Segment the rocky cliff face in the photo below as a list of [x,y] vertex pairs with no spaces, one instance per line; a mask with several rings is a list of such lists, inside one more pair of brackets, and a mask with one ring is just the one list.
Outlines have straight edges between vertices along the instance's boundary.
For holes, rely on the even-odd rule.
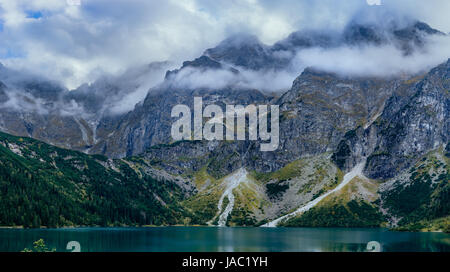
[[[346,78],[333,74],[320,72],[313,69],[306,69],[294,82],[292,88],[278,100],[282,114],[282,120],[280,125],[281,137],[285,149],[296,153],[292,154],[298,156],[304,153],[314,154],[334,149],[339,138],[347,131],[359,125],[365,125],[383,109],[386,99],[390,96],[399,80],[388,80],[377,78]],[[297,150],[303,144],[303,150]]]
[[[105,135],[104,139],[99,141],[90,152],[100,152],[115,157],[120,157],[141,154],[153,146],[161,144],[169,144],[174,141],[171,138],[171,127],[174,120],[171,116],[171,111],[174,106],[178,104],[188,105],[192,109],[195,95],[203,98],[203,105],[216,104],[224,108],[226,104],[241,104],[246,105],[252,103],[266,103],[267,97],[255,90],[249,90],[235,89],[231,88],[224,90],[211,91],[206,89],[189,90],[177,89],[169,89],[165,86],[158,89],[153,90],[146,98],[142,104],[137,105],[135,109],[122,118],[113,131],[98,129],[99,135]],[[170,92],[169,96],[166,92]]]
[[[280,146],[275,152],[261,152],[259,141],[211,142],[186,142],[170,145],[162,145],[146,150],[146,156],[156,161],[164,168],[170,168],[178,172],[184,169],[198,170],[206,164],[213,173],[229,174],[242,166],[260,172],[274,172],[294,160],[310,155],[316,155],[335,150],[344,134],[348,131],[358,126],[368,126],[382,111],[386,102],[401,81],[397,79],[387,80],[376,78],[344,78],[334,74],[320,72],[313,69],[307,69],[294,81],[292,89],[276,100],[270,102],[280,106]],[[250,98],[246,101],[241,97],[233,101],[245,105],[249,103],[265,103],[269,102],[261,95],[260,99]],[[170,119],[166,113],[167,127],[159,132],[169,131]],[[180,153],[191,160],[179,160]],[[165,101],[164,105],[171,105],[175,104]],[[160,140],[164,139],[164,134],[160,134]],[[234,100],[226,99],[227,103]],[[145,108],[151,107],[144,103]],[[207,103],[214,102],[207,99]]]
[[449,124],[450,101],[448,84],[450,61],[447,62],[433,69],[421,79],[412,79],[401,84],[387,102],[382,114],[368,127],[361,126],[347,133],[339,145],[334,157],[337,164],[344,169],[348,169],[355,165],[360,158],[367,157],[367,163],[365,171],[368,177],[379,179],[391,178],[400,171],[408,167],[418,158],[430,150],[447,145],[450,133]]
[[288,59],[280,58],[273,54],[274,52],[273,48],[261,43],[256,36],[242,34],[233,36],[223,41],[217,47],[206,50],[204,54],[212,59],[222,62],[231,64],[238,67],[243,67],[252,70],[275,69],[280,69],[285,67],[288,63]]
[[[90,153],[100,153],[114,158],[140,154],[153,145],[170,143],[170,108],[176,104],[191,104],[193,95],[204,95],[205,105],[218,101],[231,104],[278,103],[282,110],[281,144],[279,153],[262,155],[252,151],[246,154],[263,159],[255,162],[253,168],[271,171],[304,154],[315,154],[333,149],[343,134],[357,125],[364,125],[374,117],[383,106],[385,99],[390,96],[398,81],[390,79],[344,78],[308,69],[295,81],[291,89],[276,102],[277,96],[264,94],[260,90],[244,85],[251,79],[240,76],[244,72],[285,71],[295,72],[291,62],[296,52],[313,47],[326,48],[344,46],[360,46],[389,43],[401,48],[407,53],[425,44],[427,36],[443,34],[423,23],[412,21],[406,24],[386,24],[382,27],[369,21],[355,20],[341,32],[302,31],[293,33],[285,39],[270,46],[262,44],[256,37],[248,35],[235,35],[225,40],[216,47],[206,50],[202,56],[192,61],[187,61],[177,70],[168,71],[162,84],[151,89],[146,98],[148,88],[164,78],[165,71],[173,66],[168,63],[154,63],[148,66],[132,69],[117,77],[104,77],[91,84],[85,84],[70,92],[53,82],[12,71],[2,66],[0,70],[0,112],[0,125],[3,131],[17,135],[30,136],[57,145]],[[230,79],[217,88],[181,84],[188,72],[193,70],[198,73],[209,72],[226,72]],[[239,143],[238,146],[249,146],[249,143]],[[271,162],[276,157],[281,163]],[[209,74],[200,74],[204,77],[213,76]]]

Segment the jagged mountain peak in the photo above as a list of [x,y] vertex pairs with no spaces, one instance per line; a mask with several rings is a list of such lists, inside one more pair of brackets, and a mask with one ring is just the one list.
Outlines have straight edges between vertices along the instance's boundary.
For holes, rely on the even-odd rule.
[[424,32],[428,34],[444,34],[444,33],[431,27],[427,24],[423,22],[419,21],[416,21],[413,26],[413,27],[415,30],[419,30]]
[[248,69],[257,70],[273,67],[276,65],[273,57],[270,53],[270,47],[260,42],[258,38],[254,35],[244,34],[236,34],[224,40],[215,47],[208,49],[203,54],[216,61],[228,63],[236,66],[243,67]]
[[402,47],[400,48],[409,53],[413,50],[411,45],[421,46],[425,44],[424,37],[430,35],[444,35],[444,33],[432,28],[427,24],[423,22],[415,20],[412,20],[407,23],[392,21],[382,24],[374,23],[370,22],[366,23],[355,21],[350,22],[343,31],[343,37],[344,43],[352,45],[357,45],[372,44],[379,45],[393,42]]
[[268,46],[263,44],[256,35],[244,33],[237,33],[239,34],[234,34],[228,37],[219,43],[216,47],[205,50],[204,55],[211,56],[212,58],[219,57],[223,54],[230,50],[238,50],[253,49],[264,50],[268,48]]
[[227,38],[214,47],[206,50],[201,57],[189,62],[184,62],[182,69],[186,66],[219,69],[223,64],[234,66],[237,70],[246,69],[255,71],[264,70],[287,70],[292,68],[292,60],[299,51],[310,48],[335,48],[345,46],[361,46],[372,45],[376,46],[387,45],[393,45],[407,55],[424,46],[427,42],[427,37],[431,35],[446,35],[441,32],[420,21],[409,18],[398,18],[389,13],[375,11],[367,13],[370,15],[360,15],[349,22],[343,30],[306,29],[297,31],[270,46],[263,44],[255,35],[247,34],[236,34]]
[[186,68],[188,67],[206,69],[220,69],[223,67],[221,63],[210,58],[210,57],[204,55],[191,61],[184,61],[180,69],[177,69],[172,71],[168,71],[165,77],[167,80],[170,76],[175,74],[181,70]]
[[302,78],[311,75],[322,75],[320,76],[327,75],[331,75],[335,76],[336,74],[330,72],[326,72],[319,69],[315,67],[306,67],[303,71],[298,78]]
[[351,22],[345,29],[343,33],[343,38],[345,43],[353,45],[364,43],[372,43],[378,45],[386,41],[387,38],[385,34],[378,26],[374,25],[360,24],[361,23]]
[[302,30],[291,33],[287,38],[275,43],[272,48],[272,51],[294,51],[300,48],[305,48],[318,46],[319,47],[329,47],[335,45],[338,40],[337,34],[332,32],[327,31],[315,30]]
[[225,69],[236,74],[240,72],[238,70],[223,64],[207,56],[204,55],[191,61],[184,61],[180,69],[171,70],[167,71],[165,75],[165,85],[170,85],[168,86],[174,87],[173,83],[177,82],[172,82],[177,80],[176,76],[183,70],[189,68],[197,69],[198,71],[203,72],[209,70],[216,70]]

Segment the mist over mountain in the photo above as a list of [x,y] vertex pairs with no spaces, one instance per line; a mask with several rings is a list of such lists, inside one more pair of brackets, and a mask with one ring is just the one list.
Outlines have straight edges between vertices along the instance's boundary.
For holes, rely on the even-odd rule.
[[143,101],[149,89],[159,84],[163,81],[163,76],[168,69],[174,65],[169,62],[155,62],[149,64],[129,69],[119,76],[105,75],[90,84],[84,84],[72,91],[64,97],[65,101],[69,102],[73,100],[80,104],[86,111],[92,114],[98,114],[115,115],[125,113],[133,109],[136,104]]
[[[136,12],[136,18],[127,18],[131,23],[129,33],[114,24],[95,26],[87,33],[83,23],[77,31],[69,27],[69,33],[84,33],[85,40],[75,40],[75,44],[88,44],[88,48],[68,46],[66,42],[51,45],[43,56],[55,70],[53,77],[42,65],[42,71],[36,67],[36,48],[28,48],[28,55],[22,59],[9,55],[0,67],[0,130],[19,137],[2,135],[0,150],[10,162],[20,158],[31,164],[38,161],[47,167],[57,164],[51,154],[34,151],[43,143],[27,140],[24,144],[20,137],[30,137],[55,146],[87,153],[82,159],[99,162],[96,156],[104,155],[96,167],[106,166],[105,176],[115,168],[114,163],[122,165],[123,171],[135,171],[137,178],[148,177],[167,180],[171,186],[190,188],[188,195],[177,195],[176,200],[187,210],[176,214],[186,216],[196,213],[195,221],[200,224],[241,225],[284,224],[294,226],[380,226],[384,224],[409,228],[409,224],[433,224],[448,217],[448,164],[450,125],[449,73],[450,69],[450,35],[426,23],[420,15],[408,10],[404,15],[395,4],[372,7],[355,0],[336,6],[329,1],[280,4],[279,10],[262,0],[255,10],[256,17],[247,18],[249,6],[241,3],[240,9],[222,2],[223,13],[231,17],[213,20],[207,15],[216,13],[208,4],[195,1],[184,5],[165,2],[159,9],[175,12],[175,24],[188,11],[185,19],[193,22],[186,28],[170,28],[171,22],[148,38],[145,29],[135,32],[143,22],[156,24],[144,11]],[[171,136],[172,108],[181,103],[192,108],[195,96],[202,97],[204,106],[215,104],[225,110],[226,105],[278,105],[280,110],[279,123],[279,147],[275,151],[261,152],[261,141],[175,141]],[[333,22],[332,27],[322,18],[311,19],[303,10],[299,28],[283,16],[290,13],[289,6],[314,10],[333,12],[323,14]],[[83,18],[92,23],[92,10],[61,9],[70,15],[67,23]],[[127,6],[120,1],[99,12],[108,18],[119,9],[134,11],[136,3]],[[40,18],[28,18],[26,22],[18,21],[16,29],[28,32]],[[295,212],[328,194],[341,197],[327,199],[311,210]],[[43,30],[61,19],[50,14],[41,19]],[[195,40],[198,17],[209,34]],[[241,29],[228,20],[242,17],[249,22]],[[98,41],[94,34],[96,27],[112,36],[99,35],[108,42]],[[133,209],[133,222],[150,222]],[[404,199],[419,199],[406,207],[400,203],[399,194]],[[345,212],[338,220],[329,214],[334,210]],[[227,197],[232,209],[223,209],[220,204]],[[73,66],[75,70],[63,72],[60,63]],[[229,188],[230,180],[242,182],[234,190]],[[168,61],[149,61],[154,53]],[[68,60],[64,45],[75,50]],[[124,45],[122,31],[126,32],[129,44]],[[10,11],[19,8],[8,1]],[[427,192],[415,198],[415,191]],[[223,194],[230,190],[235,199]],[[275,221],[285,215],[290,220]],[[279,35],[272,27],[281,26]],[[11,27],[11,20],[6,20],[5,27]],[[263,17],[272,8],[271,17]],[[173,47],[186,51],[183,55]],[[149,9],[155,4],[144,4]],[[122,37],[115,42],[111,37]],[[9,37],[7,44],[16,39]],[[270,20],[270,27],[263,23]],[[122,44],[127,50],[119,50]]]
[[[260,92],[265,101],[271,101],[274,95],[279,96],[291,89],[293,80],[307,67],[345,77],[366,78],[377,78],[389,80],[416,76],[443,62],[450,55],[449,36],[432,28],[425,23],[409,18],[399,18],[375,7],[353,17],[341,30],[325,29],[296,31],[270,46],[263,43],[254,35],[243,33],[233,35],[211,48],[205,50],[201,56],[190,61],[185,61],[179,69],[169,70],[177,66],[169,62],[157,62],[132,68],[119,75],[104,75],[91,83],[86,83],[74,90],[68,90],[56,81],[48,80],[41,76],[4,67],[0,71],[0,80],[4,83],[1,109],[11,116],[7,119],[3,118],[1,125],[6,131],[20,135],[36,136],[35,128],[43,127],[42,118],[46,124],[60,118],[72,120],[64,125],[72,137],[66,138],[67,134],[56,136],[39,136],[38,139],[84,151],[127,155],[140,153],[152,145],[167,142],[170,120],[169,107],[182,102],[189,104],[189,95],[199,90],[204,94],[215,92],[225,97],[234,96],[229,103],[240,104],[239,97],[248,93]],[[159,117],[149,124],[144,116],[134,116],[157,95],[168,95],[171,101],[162,108],[157,103],[152,113],[164,112],[164,121]],[[130,136],[139,130],[142,125],[145,133],[139,133],[142,143],[140,148],[125,147],[119,143],[115,143],[121,151],[105,147],[112,137],[130,143]],[[118,135],[118,130],[126,124],[130,126]],[[179,93],[184,99],[174,99]],[[166,124],[161,127],[156,122]],[[124,121],[133,116],[133,120]],[[244,94],[238,95],[240,89]],[[138,119],[141,125],[136,126]]]

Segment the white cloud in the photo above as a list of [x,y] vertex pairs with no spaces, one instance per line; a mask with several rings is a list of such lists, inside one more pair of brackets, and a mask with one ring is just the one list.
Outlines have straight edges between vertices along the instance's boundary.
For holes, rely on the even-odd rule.
[[[199,56],[206,48],[213,47],[228,35],[239,32],[247,32],[257,35],[264,43],[271,44],[298,29],[311,28],[342,28],[353,14],[368,4],[365,0],[283,0],[279,1],[263,0],[224,0],[220,1],[200,0],[188,0],[184,1],[172,0],[83,0],[80,6],[68,5],[64,0],[1,0],[0,5],[0,53],[0,61],[6,65],[19,69],[27,69],[64,82],[69,88],[73,88],[85,82],[91,82],[104,73],[120,73],[130,67],[156,61],[170,60],[179,63]],[[434,27],[450,33],[450,23],[448,13],[450,1],[444,0],[418,1],[394,0],[384,0],[382,6],[396,11],[400,11],[428,22]],[[28,11],[41,11],[42,18],[27,18]]]
[[325,71],[337,73],[344,75],[369,76],[387,77],[392,76],[397,76],[405,74],[415,74],[424,72],[442,63],[450,57],[450,37],[435,36],[429,40],[426,47],[420,50],[416,50],[412,55],[406,55],[400,50],[392,45],[378,46],[354,47],[342,47],[330,49],[314,48],[299,51],[295,58],[294,62],[302,66],[311,66]]

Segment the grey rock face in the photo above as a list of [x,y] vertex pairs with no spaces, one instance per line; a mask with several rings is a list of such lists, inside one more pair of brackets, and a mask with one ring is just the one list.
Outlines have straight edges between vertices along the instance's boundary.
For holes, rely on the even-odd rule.
[[399,80],[387,80],[376,78],[344,78],[334,74],[321,72],[308,68],[294,81],[292,89],[282,96],[278,102],[281,108],[283,116],[281,125],[283,133],[290,133],[283,138],[292,139],[300,136],[313,141],[322,141],[321,146],[326,149],[332,148],[336,145],[335,140],[340,138],[345,132],[359,125],[365,124],[382,109],[385,101],[392,93]]
[[[430,150],[446,144],[449,140],[450,130],[450,97],[449,92],[450,86],[448,80],[450,77],[450,60],[447,63],[435,68],[421,81],[414,86],[414,93],[409,102],[404,105],[400,110],[393,115],[383,114],[378,122],[373,126],[376,131],[379,138],[373,152],[369,157],[367,166],[365,171],[370,177],[377,178],[386,178],[391,177],[400,170],[409,166],[414,160],[414,159]],[[389,101],[387,106],[390,107],[393,101]]]
[[332,159],[343,171],[348,171],[363,159],[367,158],[365,173],[370,178],[389,178],[408,166],[419,156],[448,142],[449,129],[448,118],[449,109],[448,92],[448,62],[430,71],[427,75],[406,80],[396,79],[386,80],[374,78],[345,78],[332,74],[308,69],[296,79],[291,90],[274,102],[280,106],[280,148],[273,152],[259,152],[259,143],[250,141],[224,142],[184,142],[148,149],[145,155],[161,167],[179,173],[186,171],[196,171],[207,164],[209,171],[219,177],[243,167],[261,172],[272,172],[295,160],[308,155],[321,154],[328,151],[334,152]]
[[331,33],[314,31],[299,31],[292,33],[285,39],[278,42],[273,45],[271,49],[273,52],[282,51],[289,51],[294,52],[299,49],[315,47],[320,47],[324,48],[337,46],[339,43],[339,35],[335,33]]
[[116,127],[110,126],[105,126],[106,130],[99,128],[98,133],[102,135],[108,134],[108,136],[98,142],[91,151],[103,153],[113,157],[120,157],[141,154],[154,145],[171,143],[171,127],[175,119],[171,117],[171,111],[174,106],[178,104],[188,105],[193,110],[193,97],[198,96],[202,97],[204,105],[215,104],[221,106],[224,110],[226,104],[237,105],[247,105],[253,103],[258,103],[263,104],[269,99],[261,93],[255,90],[246,90],[229,88],[224,90],[210,90],[206,89],[194,90],[173,89],[166,86],[161,86],[156,89],[152,90],[143,103],[136,106],[135,110],[129,113],[121,119]]
[[[18,110],[1,108],[0,125],[4,131],[14,134],[30,136],[57,145],[90,153],[99,153],[115,158],[138,155],[148,152],[146,156],[159,159],[175,170],[181,167],[196,169],[206,163],[221,173],[212,161],[219,165],[226,163],[224,174],[241,166],[263,172],[273,171],[296,159],[337,149],[335,160],[340,167],[347,169],[362,157],[371,155],[380,141],[377,134],[390,133],[394,135],[398,132],[376,127],[371,123],[383,112],[382,118],[402,124],[407,121],[397,116],[402,106],[409,104],[409,94],[415,92],[397,79],[363,78],[348,78],[307,68],[294,82],[291,89],[279,98],[264,95],[257,90],[245,89],[234,84],[220,89],[182,88],[172,81],[172,76],[187,68],[202,70],[226,70],[239,75],[239,69],[246,69],[255,71],[285,69],[289,66],[291,60],[279,52],[292,52],[311,47],[335,47],[343,45],[358,46],[368,44],[380,44],[394,41],[399,47],[409,46],[413,48],[424,43],[425,35],[437,35],[441,33],[420,22],[411,22],[405,25],[376,26],[368,22],[354,21],[341,33],[328,33],[309,31],[296,32],[273,46],[264,45],[255,36],[237,35],[225,40],[216,47],[206,50],[204,55],[192,61],[184,62],[180,69],[167,72],[164,82],[143,95],[144,100],[127,110],[114,113],[114,106],[136,91],[143,82],[134,79],[149,75],[149,71],[160,70],[168,66],[164,63],[130,72],[116,78],[102,78],[92,84],[83,86],[70,92],[50,82],[36,81],[26,84],[1,67],[0,80],[7,79],[6,86],[11,82],[19,82],[24,92],[19,100],[31,107]],[[193,96],[202,96],[204,105],[215,103],[224,108],[225,104],[241,105],[256,104],[278,104],[280,108],[280,146],[276,152],[259,152],[259,143],[248,141],[222,144],[203,142],[183,143],[174,147],[169,134],[173,120],[170,116],[171,108],[177,104],[185,104],[192,107]],[[177,159],[176,153],[193,155],[198,154],[198,158],[188,163]],[[367,168],[375,167],[377,161],[385,158],[381,155],[376,159],[371,159]],[[0,89],[0,101],[6,102],[6,93]],[[390,149],[388,138],[381,149]],[[153,146],[160,146],[157,151],[149,149]],[[417,150],[428,149],[429,143]],[[74,113],[79,107],[82,113]],[[418,146],[423,138],[417,138]],[[67,109],[73,110],[67,115]]]
[[[172,80],[174,76],[180,72],[181,70],[189,67],[192,68],[197,68],[201,70],[201,71],[212,70],[217,70],[224,69],[224,67],[221,63],[214,60],[209,57],[205,56],[202,56],[192,61],[187,61],[183,62],[182,67],[179,69],[174,70],[170,71],[167,71],[165,77],[166,80]],[[231,72],[237,73],[238,71],[234,69],[230,69]]]
[[[146,150],[145,156],[161,167],[179,173],[186,171],[196,171],[205,166],[219,178],[242,167],[260,172],[271,172],[279,169],[294,160],[310,155],[321,154],[335,149],[345,132],[359,125],[364,125],[383,109],[384,103],[394,90],[398,80],[385,80],[373,78],[343,78],[334,74],[318,72],[313,69],[307,69],[294,82],[292,89],[278,99],[271,102],[280,106],[280,147],[274,152],[260,152],[260,142],[254,141],[210,142],[205,141],[183,142],[166,145],[160,145]],[[230,99],[229,95],[216,100],[246,105],[256,101],[260,103],[267,103],[267,99],[239,98]],[[132,143],[141,143],[139,138]],[[158,135],[160,141],[165,135]],[[165,100],[164,104],[174,104]],[[207,103],[215,101],[206,99]],[[164,131],[158,130],[159,134]]]
[[270,47],[261,43],[256,36],[242,34],[240,35],[235,35],[223,41],[217,46],[214,48],[209,49],[205,51],[204,55],[218,61],[228,63],[240,67],[252,70],[273,69],[282,68],[287,64],[286,61],[282,61],[273,55]]
[[442,146],[446,146],[449,141],[450,129],[449,115],[450,111],[449,79],[450,61],[447,62],[431,70],[422,80],[401,86],[396,92],[386,103],[385,109],[379,118],[371,125],[365,129],[361,127],[349,133],[339,145],[334,157],[339,166],[348,169],[354,165],[361,157],[367,157],[365,172],[367,176],[376,179],[384,179],[393,177],[402,170],[407,168],[419,157],[431,150]]
[[420,48],[424,46],[426,42],[425,41],[426,36],[433,35],[446,35],[439,31],[432,28],[425,23],[421,22],[417,22],[409,26],[402,29],[394,30],[393,34],[397,41],[397,43],[404,52],[408,54],[414,52],[414,47],[418,47]]

